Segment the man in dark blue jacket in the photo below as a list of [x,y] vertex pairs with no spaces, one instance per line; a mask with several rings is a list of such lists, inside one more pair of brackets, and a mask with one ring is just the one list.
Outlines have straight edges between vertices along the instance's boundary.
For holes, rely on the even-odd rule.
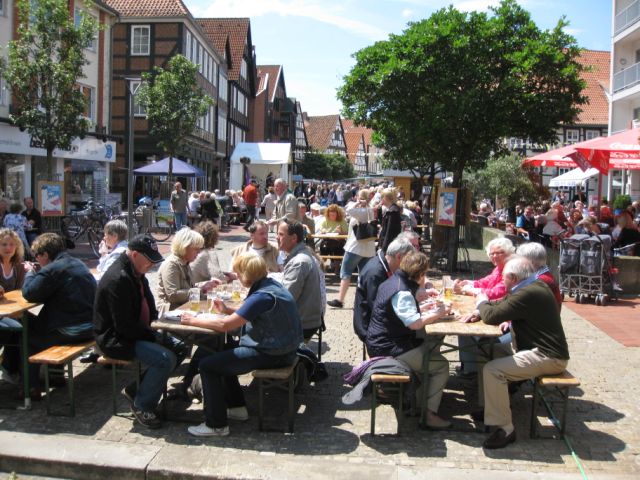
[[[29,356],[55,345],[62,344],[80,343],[92,339],[92,314],[97,282],[84,263],[65,252],[65,240],[55,233],[45,233],[36,238],[32,245],[32,251],[41,268],[38,272],[35,267],[27,264],[28,273],[26,274],[22,289],[23,296],[28,302],[41,303],[43,307],[38,316],[30,322],[29,341]],[[30,378],[35,398],[39,393],[39,364],[30,364],[29,371]]]

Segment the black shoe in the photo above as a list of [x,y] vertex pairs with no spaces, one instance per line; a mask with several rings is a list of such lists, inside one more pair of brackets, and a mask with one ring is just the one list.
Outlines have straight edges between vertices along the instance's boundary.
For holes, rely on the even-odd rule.
[[82,363],[96,363],[100,355],[94,352],[90,352],[80,357],[79,361]]
[[150,429],[157,429],[161,427],[162,423],[154,412],[146,412],[138,409],[132,405],[131,411],[138,422],[142,425]]
[[482,408],[481,410],[477,410],[473,411],[470,415],[473,420],[477,423],[484,423],[484,411]]
[[487,438],[483,444],[483,448],[490,449],[497,449],[506,447],[509,444],[515,442],[516,438],[516,434],[515,429],[511,434],[507,435],[505,431],[501,428],[498,428]]
[[335,308],[343,308],[343,302],[340,301],[336,299],[335,299],[327,302],[327,306],[328,305]]

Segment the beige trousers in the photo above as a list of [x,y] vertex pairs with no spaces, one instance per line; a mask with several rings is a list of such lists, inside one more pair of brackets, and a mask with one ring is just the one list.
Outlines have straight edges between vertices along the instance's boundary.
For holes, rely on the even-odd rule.
[[[426,393],[427,397],[427,408],[432,412],[437,413],[441,400],[443,392],[449,376],[449,362],[436,348],[431,354],[429,365],[429,385]],[[423,358],[427,348],[433,348],[432,340],[427,339],[422,345],[400,355],[396,358],[406,363],[419,377],[422,381],[423,365]],[[418,405],[422,405],[421,396],[422,388],[418,389],[417,398]]]
[[548,357],[535,349],[515,352],[510,344],[494,344],[493,349],[494,359],[485,364],[483,368],[479,368],[479,400],[481,407],[484,403],[484,424],[488,426],[504,426],[512,423],[508,386],[508,381],[518,381],[530,379],[543,375],[560,374],[566,367],[568,361]]

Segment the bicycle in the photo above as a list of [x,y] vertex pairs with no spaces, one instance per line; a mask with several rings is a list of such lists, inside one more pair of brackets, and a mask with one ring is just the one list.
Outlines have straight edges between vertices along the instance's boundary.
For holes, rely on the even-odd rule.
[[137,208],[134,215],[136,228],[137,228],[139,233],[150,234],[156,241],[163,242],[167,241],[175,232],[175,223],[170,212],[162,212],[157,210],[157,207],[153,207],[151,214],[152,215],[148,222],[148,225],[144,225],[145,222],[137,219],[144,220],[147,209],[152,208],[148,206],[142,205]]
[[93,253],[98,258],[100,257],[99,248],[103,233],[102,215],[98,209],[92,205],[88,205],[86,209],[78,211],[72,211],[69,215],[62,217],[60,226],[62,235],[69,242],[74,245],[76,241],[85,235]]

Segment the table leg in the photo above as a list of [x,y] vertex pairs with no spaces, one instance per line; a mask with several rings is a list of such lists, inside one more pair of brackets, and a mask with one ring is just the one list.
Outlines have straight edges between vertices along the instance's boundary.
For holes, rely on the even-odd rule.
[[24,400],[24,407],[18,407],[19,409],[30,410],[31,408],[30,388],[28,352],[28,316],[25,311],[22,318],[22,362],[23,378]]

